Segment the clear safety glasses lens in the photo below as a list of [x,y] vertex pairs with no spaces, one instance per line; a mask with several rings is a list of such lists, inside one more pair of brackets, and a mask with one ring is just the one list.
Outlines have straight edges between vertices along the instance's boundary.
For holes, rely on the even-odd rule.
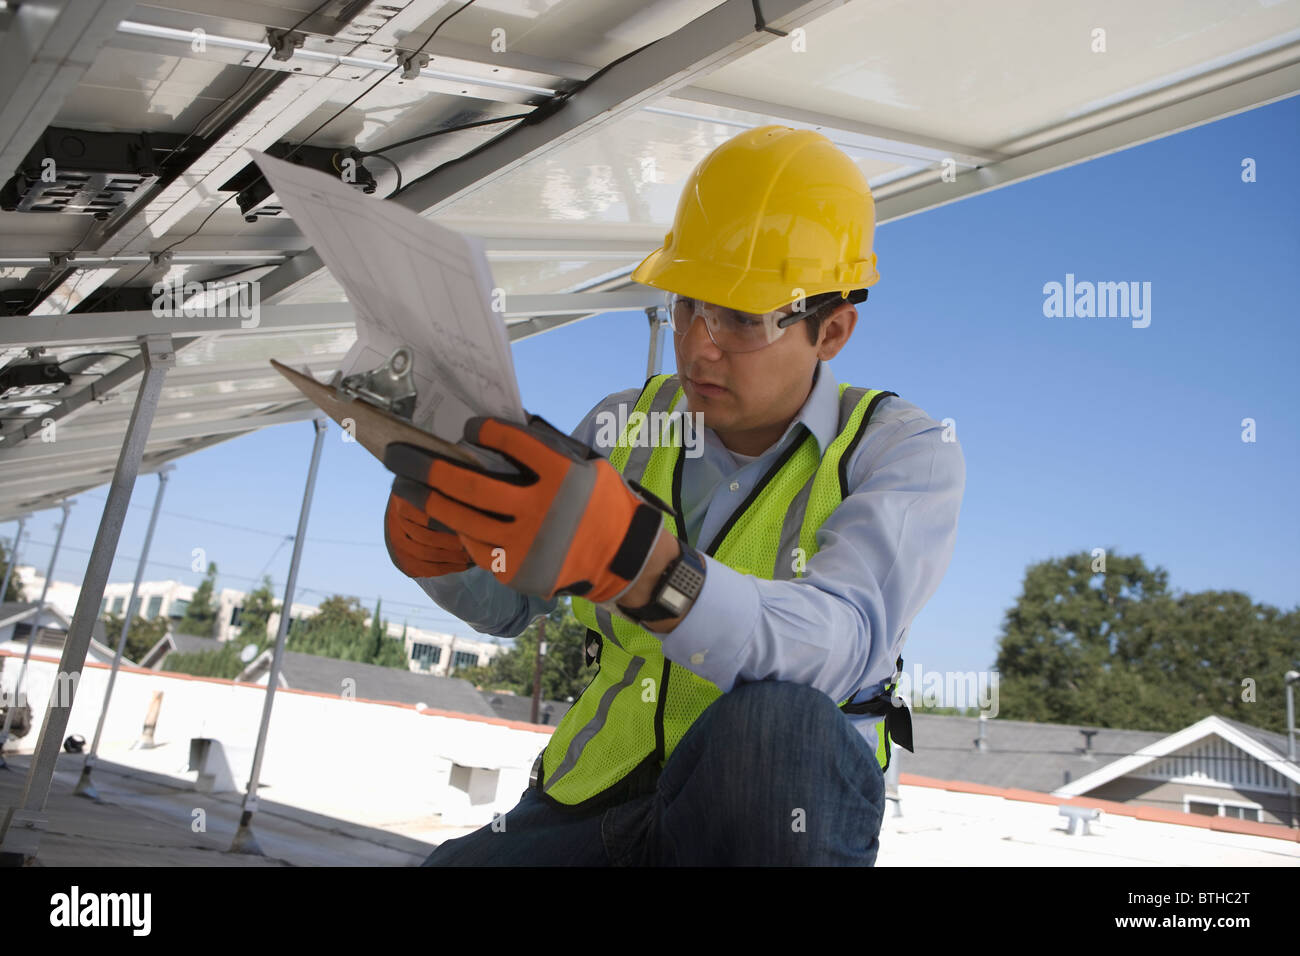
[[669,295],[667,305],[671,327],[676,335],[685,335],[698,314],[704,317],[709,336],[718,348],[730,352],[741,352],[757,350],[771,344],[787,330],[777,323],[786,315],[778,311],[761,314],[747,313],[673,293]]

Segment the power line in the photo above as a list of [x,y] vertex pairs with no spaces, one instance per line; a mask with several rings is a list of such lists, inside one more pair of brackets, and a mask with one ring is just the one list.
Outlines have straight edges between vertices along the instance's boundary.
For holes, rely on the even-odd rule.
[[[160,514],[169,517],[213,525],[243,532],[281,539],[292,539],[295,535],[271,531],[264,528],[255,528],[198,516],[161,510]],[[385,547],[381,542],[369,541],[354,541],[339,539],[308,537],[305,544],[325,544],[356,547]],[[151,506],[143,503],[130,503],[129,507],[138,509],[151,510]],[[100,501],[105,500],[101,495],[84,493],[80,496]]]

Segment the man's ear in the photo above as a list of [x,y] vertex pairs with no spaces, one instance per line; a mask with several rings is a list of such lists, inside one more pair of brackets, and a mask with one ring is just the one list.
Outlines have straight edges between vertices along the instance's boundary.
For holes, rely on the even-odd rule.
[[851,303],[845,302],[833,309],[822,322],[819,331],[818,358],[823,361],[827,361],[834,357],[846,344],[852,333],[858,317],[856,307]]

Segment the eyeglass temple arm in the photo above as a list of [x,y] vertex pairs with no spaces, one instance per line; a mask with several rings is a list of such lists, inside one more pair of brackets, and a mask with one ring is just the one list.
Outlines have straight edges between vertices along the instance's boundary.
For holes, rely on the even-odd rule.
[[[849,303],[855,304],[866,301],[868,297],[869,289],[854,290],[850,292],[846,299],[838,299],[839,293],[828,293],[825,301],[804,310],[783,317],[777,321],[778,327],[785,328],[797,321],[834,303],[838,304]],[[831,298],[832,294],[837,298]]]

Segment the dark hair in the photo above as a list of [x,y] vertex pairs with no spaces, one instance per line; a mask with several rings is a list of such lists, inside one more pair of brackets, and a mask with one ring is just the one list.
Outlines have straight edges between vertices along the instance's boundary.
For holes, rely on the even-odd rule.
[[805,318],[801,320],[801,324],[805,327],[809,342],[815,346],[818,341],[821,325],[825,318],[829,316],[834,309],[840,305],[850,302],[849,298],[842,298],[838,292],[834,292],[827,295],[823,304],[816,307],[814,311]]

